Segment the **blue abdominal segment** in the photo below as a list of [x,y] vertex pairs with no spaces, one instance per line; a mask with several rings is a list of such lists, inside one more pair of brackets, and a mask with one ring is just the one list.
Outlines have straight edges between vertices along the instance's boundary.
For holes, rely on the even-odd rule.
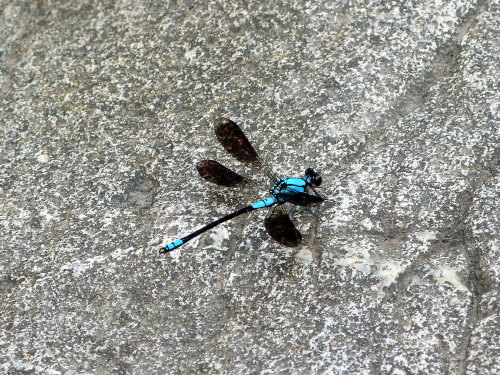
[[171,251],[175,249],[185,243],[184,242],[183,240],[177,240],[173,242],[166,245],[164,248],[166,252]]
[[277,203],[277,199],[273,196],[271,197],[269,197],[257,202],[251,206],[254,209],[258,209],[271,206],[272,205],[276,203]]

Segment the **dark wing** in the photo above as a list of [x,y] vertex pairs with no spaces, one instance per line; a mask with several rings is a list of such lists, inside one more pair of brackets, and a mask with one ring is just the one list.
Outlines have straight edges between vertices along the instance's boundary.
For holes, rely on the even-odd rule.
[[238,125],[229,119],[223,118],[215,120],[214,127],[215,133],[219,141],[226,151],[239,161],[243,163],[251,163],[258,162],[258,155],[253,147]]
[[319,196],[306,193],[297,193],[290,196],[292,197],[287,197],[287,202],[300,206],[307,206],[312,204],[319,203],[323,202],[325,199]]
[[266,230],[271,237],[276,241],[287,247],[294,247],[300,244],[302,237],[300,232],[296,228],[290,218],[288,214],[284,213],[281,209],[275,209],[265,220],[264,222]]
[[197,163],[196,167],[199,173],[203,178],[212,183],[223,186],[228,187],[235,187],[247,181],[244,177],[240,175],[221,164],[215,161],[211,160],[203,160]]

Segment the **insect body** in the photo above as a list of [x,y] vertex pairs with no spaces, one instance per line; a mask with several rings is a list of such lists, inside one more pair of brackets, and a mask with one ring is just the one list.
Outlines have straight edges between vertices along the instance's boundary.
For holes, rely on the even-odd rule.
[[[320,186],[322,182],[321,176],[311,168],[306,169],[304,177],[291,177],[276,179],[272,174],[267,166],[262,162],[246,137],[236,123],[228,119],[222,118],[215,121],[215,133],[222,146],[234,157],[241,162],[255,164],[272,176],[274,183],[269,192],[271,196],[236,211],[212,222],[192,233],[168,244],[160,249],[160,253],[166,253],[175,249],[201,234],[222,223],[242,214],[266,207],[278,206],[265,220],[265,228],[272,238],[283,245],[292,247],[298,245],[302,239],[300,232],[296,229],[289,216],[281,207],[286,203],[302,206],[308,206],[315,203],[321,203],[325,199],[315,192],[314,186]],[[227,187],[235,187],[249,181],[247,179],[219,163],[212,160],[202,160],[196,166],[201,176],[210,182]],[[306,191],[310,187],[315,194],[310,194]]]

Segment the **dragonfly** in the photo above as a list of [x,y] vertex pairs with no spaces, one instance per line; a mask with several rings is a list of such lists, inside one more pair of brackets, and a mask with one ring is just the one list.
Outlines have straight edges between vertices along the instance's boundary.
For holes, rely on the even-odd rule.
[[[246,213],[268,207],[276,206],[264,220],[265,229],[274,240],[287,247],[296,247],[302,242],[302,236],[295,226],[290,218],[290,213],[282,208],[285,203],[306,207],[323,202],[326,198],[321,197],[314,188],[320,186],[322,182],[322,176],[311,168],[307,168],[303,177],[296,177],[276,178],[269,167],[259,156],[239,126],[231,120],[226,118],[220,118],[214,121],[215,134],[219,142],[228,153],[241,163],[251,165],[264,171],[272,181],[272,186],[269,191],[270,196],[242,208],[216,220],[189,234],[162,247],[159,252],[163,254],[173,251],[199,235],[229,220]],[[236,188],[252,181],[214,160],[202,160],[197,163],[196,167],[201,177],[210,182],[225,187]],[[308,193],[308,189],[312,190],[313,194]]]

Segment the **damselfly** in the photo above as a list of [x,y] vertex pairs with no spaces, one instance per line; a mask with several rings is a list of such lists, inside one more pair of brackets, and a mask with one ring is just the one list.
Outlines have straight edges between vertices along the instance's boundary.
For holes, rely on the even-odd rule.
[[[319,187],[322,182],[321,175],[310,168],[306,169],[304,177],[275,178],[269,167],[259,158],[255,150],[238,125],[234,122],[225,118],[220,118],[215,121],[214,125],[215,133],[219,141],[226,151],[240,162],[250,164],[260,168],[271,177],[273,184],[269,192],[271,196],[236,211],[214,221],[192,233],[168,244],[160,249],[160,253],[170,252],[208,230],[222,223],[242,214],[266,207],[277,206],[266,218],[264,224],[269,235],[275,240],[285,246],[294,247],[301,243],[302,237],[300,233],[295,227],[288,214],[283,208],[283,203],[289,203],[300,206],[308,206],[315,203],[322,203],[325,199],[314,190],[314,186]],[[226,187],[236,187],[250,181],[246,178],[233,171],[214,160],[202,160],[196,166],[200,175],[209,182]],[[307,193],[308,188],[315,194]]]

